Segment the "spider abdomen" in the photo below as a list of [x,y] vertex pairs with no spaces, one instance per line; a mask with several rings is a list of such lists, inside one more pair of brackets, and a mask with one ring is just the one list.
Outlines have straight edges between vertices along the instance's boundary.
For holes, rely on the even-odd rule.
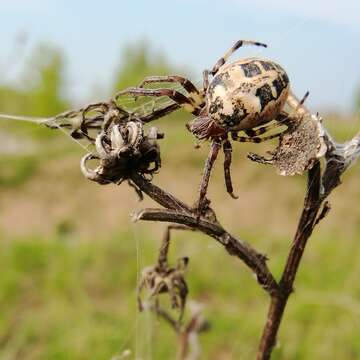
[[206,96],[209,117],[218,125],[227,130],[233,131],[246,130],[251,129],[274,119],[283,108],[289,92],[289,79],[284,69],[279,65],[271,61],[258,58],[249,58],[234,62],[228,65],[223,66],[214,77],[209,86]]

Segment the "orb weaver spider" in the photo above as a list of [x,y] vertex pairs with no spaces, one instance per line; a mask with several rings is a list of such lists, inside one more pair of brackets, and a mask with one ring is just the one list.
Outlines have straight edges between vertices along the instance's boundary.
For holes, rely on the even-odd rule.
[[[200,193],[198,203],[198,211],[200,215],[204,211],[205,200],[212,168],[222,146],[224,154],[224,177],[227,191],[233,198],[237,198],[233,191],[230,168],[232,160],[232,147],[229,137],[230,133],[232,141],[258,143],[279,137],[282,132],[262,137],[258,136],[266,133],[270,130],[283,125],[289,114],[284,110],[290,91],[289,79],[284,69],[275,62],[258,57],[242,59],[226,64],[229,57],[238,49],[244,45],[251,45],[267,47],[265,44],[253,41],[239,40],[217,61],[210,71],[206,69],[203,73],[203,89],[198,89],[189,79],[176,75],[146,77],[138,87],[131,87],[117,93],[114,98],[115,103],[120,96],[127,94],[134,96],[159,97],[166,96],[183,108],[197,117],[186,126],[199,139],[211,139],[211,148],[205,166],[200,187]],[[152,83],[176,83],[182,86],[187,95],[177,90],[166,88],[148,89],[143,86]],[[177,110],[173,107],[170,111],[164,110],[164,114]],[[240,131],[244,132],[247,136],[239,136]],[[213,76],[210,82],[208,76]],[[293,107],[291,102],[288,106]]]

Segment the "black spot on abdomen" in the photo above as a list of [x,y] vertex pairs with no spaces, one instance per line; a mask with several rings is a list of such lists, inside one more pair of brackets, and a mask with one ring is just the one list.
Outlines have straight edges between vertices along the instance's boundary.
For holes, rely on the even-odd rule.
[[287,87],[287,83],[283,81],[283,80],[279,78],[280,79],[276,78],[272,83],[272,84],[276,90],[276,94],[277,98],[279,98],[284,89]]
[[222,100],[218,97],[215,97],[217,98],[213,101],[212,102],[209,107],[209,114],[212,115],[217,115],[222,112],[223,108],[223,104]]
[[270,101],[276,100],[273,95],[272,92],[271,87],[267,84],[266,84],[259,88],[258,88],[255,95],[259,98],[261,106],[261,111],[263,110]]
[[264,61],[259,61],[262,66],[263,67],[265,71],[274,70],[276,70],[275,65],[274,67],[273,63]]
[[285,71],[283,70],[279,76],[280,80],[284,83],[282,84],[286,84],[286,86],[289,82],[289,79]]
[[241,64],[240,65],[240,66],[244,72],[246,78],[247,77],[253,77],[262,73],[260,68],[259,67],[259,66],[252,62],[247,63]]

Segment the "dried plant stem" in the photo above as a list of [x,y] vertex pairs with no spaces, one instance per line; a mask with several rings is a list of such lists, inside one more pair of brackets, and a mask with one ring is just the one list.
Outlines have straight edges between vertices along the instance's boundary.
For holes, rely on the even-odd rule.
[[[167,209],[145,209],[136,214],[134,220],[160,221],[180,224],[204,233],[210,236],[222,244],[230,255],[238,256],[255,274],[260,285],[271,294],[277,291],[278,286],[266,263],[266,256],[259,253],[247,243],[234,237],[223,228],[216,220],[212,220],[202,217],[199,219],[197,214],[188,207],[172,196],[140,176],[136,175],[131,180],[145,193],[160,204],[167,207]],[[172,199],[168,204],[166,199]]]
[[270,359],[272,351],[276,343],[276,339],[286,305],[289,297],[293,290],[293,285],[307,241],[311,235],[315,226],[326,216],[330,209],[329,203],[325,200],[336,187],[341,184],[341,177],[348,167],[355,162],[360,155],[360,132],[349,141],[343,144],[336,144],[326,132],[324,136],[328,149],[326,156],[326,166],[323,174],[318,160],[312,169],[308,171],[308,179],[307,194],[305,198],[304,205],[295,235],[279,285],[278,293],[272,294],[266,322],[258,350],[257,355],[257,360],[263,360]]
[[273,348],[276,343],[276,337],[288,299],[293,290],[293,285],[306,244],[313,231],[322,202],[320,199],[320,189],[321,183],[320,164],[318,163],[309,171],[308,178],[308,191],[305,199],[304,206],[297,229],[287,260],[279,285],[278,291],[272,294],[267,319],[261,340],[257,355],[258,360],[270,359]]
[[150,307],[150,310],[155,313],[158,317],[163,319],[175,332],[177,334],[178,342],[178,350],[176,358],[178,360],[195,360],[199,358],[200,352],[200,347],[198,338],[199,334],[208,330],[209,328],[209,323],[202,317],[202,308],[198,305],[194,304],[191,308],[191,315],[187,323],[182,325],[172,317],[170,313],[164,309],[157,303],[157,304]]
[[[325,132],[324,136],[328,149],[326,156],[326,167],[322,173],[320,164],[317,160],[308,172],[307,192],[298,225],[287,259],[281,279],[278,283],[266,264],[266,256],[258,252],[249,244],[236,238],[226,231],[216,219],[215,215],[211,209],[205,215],[200,217],[196,211],[173,196],[136,173],[130,178],[136,186],[155,201],[164,207],[163,209],[143,209],[134,216],[135,220],[159,221],[183,225],[193,230],[199,231],[210,236],[224,246],[228,253],[241,259],[256,275],[258,283],[267,291],[271,299],[267,317],[257,354],[257,360],[265,360],[270,359],[273,349],[276,344],[276,339],[289,296],[293,291],[293,286],[307,242],[311,235],[315,226],[325,217],[330,208],[326,199],[334,189],[341,183],[340,178],[343,173],[360,155],[360,134],[356,135],[352,140],[344,144],[336,144]],[[181,348],[186,350],[185,342]]]

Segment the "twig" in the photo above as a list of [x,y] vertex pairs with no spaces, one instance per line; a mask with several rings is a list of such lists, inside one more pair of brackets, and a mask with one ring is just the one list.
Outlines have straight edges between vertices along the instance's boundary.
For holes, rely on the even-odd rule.
[[[266,256],[257,252],[249,244],[234,237],[230,234],[218,223],[212,222],[205,219],[204,218],[198,219],[196,214],[187,213],[178,211],[161,209],[143,209],[134,216],[134,220],[138,220],[157,221],[175,223],[181,224],[193,228],[210,236],[222,244],[230,255],[238,256],[257,276],[257,280],[262,287],[271,294],[277,290],[278,285],[266,264]],[[145,189],[140,187],[142,191],[146,193]],[[152,183],[151,186],[156,187]],[[159,192],[153,192],[158,194]]]
[[272,295],[266,323],[261,340],[258,352],[257,359],[260,360],[270,359],[271,353],[273,348],[276,343],[276,337],[288,299],[293,289],[293,285],[295,278],[307,241],[312,233],[319,209],[321,205],[321,201],[319,201],[321,180],[320,169],[320,165],[318,161],[315,166],[309,171],[308,178],[308,191],[305,199],[304,206],[299,222],[298,226],[279,285],[279,291]]
[[360,134],[358,134],[350,141],[344,144],[337,144],[331,138],[323,129],[328,149],[326,156],[326,168],[322,175],[319,160],[308,173],[308,188],[302,212],[297,229],[287,260],[281,279],[279,283],[278,291],[272,294],[266,322],[260,343],[257,355],[257,360],[265,360],[270,359],[272,351],[276,343],[277,334],[288,299],[293,290],[293,286],[298,269],[308,240],[319,221],[326,216],[330,209],[329,203],[325,200],[330,194],[341,182],[341,176],[349,166],[355,162],[360,154]]
[[158,304],[152,305],[149,309],[164,320],[176,332],[178,339],[179,347],[177,356],[177,360],[195,360],[199,358],[200,354],[200,348],[198,339],[198,335],[209,329],[209,324],[203,317],[201,304],[195,303],[193,302],[190,307],[191,316],[187,323],[181,326],[171,315],[171,314]]
[[192,213],[192,209],[184,203],[179,200],[172,195],[166,192],[160,188],[154,185],[149,181],[145,179],[141,175],[134,173],[131,178],[132,182],[142,191],[155,201],[164,207],[168,209],[179,210],[184,211],[188,213]]

